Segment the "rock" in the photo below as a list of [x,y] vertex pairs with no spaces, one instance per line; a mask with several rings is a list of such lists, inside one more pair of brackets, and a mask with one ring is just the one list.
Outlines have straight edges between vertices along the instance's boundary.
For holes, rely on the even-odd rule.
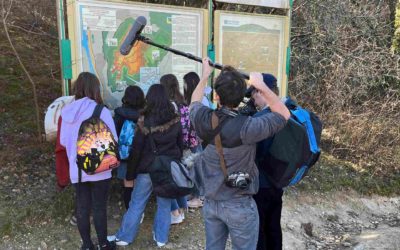
[[313,236],[313,224],[311,223],[302,223],[301,226],[301,228],[303,228],[306,234],[311,237]]
[[293,226],[294,225],[289,224],[288,223],[287,228],[292,231],[296,228]]
[[350,247],[353,245],[349,242],[344,242],[341,244],[345,247]]
[[354,250],[364,250],[365,248],[365,246],[361,244],[359,244],[352,249]]
[[331,222],[335,222],[339,221],[339,217],[336,215],[328,215],[327,218],[327,220]]
[[48,248],[46,242],[42,241],[41,243],[41,247],[45,250]]

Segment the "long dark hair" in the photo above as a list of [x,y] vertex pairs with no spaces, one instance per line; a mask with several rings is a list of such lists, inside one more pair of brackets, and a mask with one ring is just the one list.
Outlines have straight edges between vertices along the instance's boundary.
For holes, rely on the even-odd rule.
[[144,111],[145,121],[145,126],[156,126],[161,125],[177,117],[177,114],[175,113],[175,109],[173,105],[169,99],[166,92],[165,87],[159,84],[153,84],[149,89],[146,96],[146,107]]
[[185,74],[183,78],[184,79],[184,83],[186,87],[185,89],[184,87],[184,97],[187,104],[190,104],[191,102],[191,98],[194,91],[200,81],[200,78],[197,73],[193,72],[188,72],[190,73]]
[[100,91],[100,82],[96,75],[93,74],[89,72],[84,72],[80,73],[77,79],[74,83],[73,86],[73,92],[75,96],[75,100],[77,100],[82,98],[87,97],[95,101],[99,104],[103,104],[103,102]]
[[184,98],[179,90],[179,83],[175,75],[171,74],[165,74],[167,75],[163,75],[160,79],[160,84],[164,86],[168,97],[171,100],[169,101],[173,101],[177,104],[185,104],[185,102]]
[[143,109],[145,104],[145,97],[143,92],[141,88],[137,86],[128,86],[125,91],[124,95],[122,99],[123,107],[125,107],[135,109]]

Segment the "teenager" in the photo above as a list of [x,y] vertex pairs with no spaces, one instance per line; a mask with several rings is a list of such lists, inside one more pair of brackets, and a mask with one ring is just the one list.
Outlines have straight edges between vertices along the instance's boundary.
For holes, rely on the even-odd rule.
[[[74,84],[73,91],[75,95],[75,101],[65,106],[61,113],[61,125],[59,137],[60,145],[64,146],[68,157],[70,182],[72,183],[76,191],[76,212],[78,229],[83,242],[81,249],[95,250],[91,237],[90,228],[90,214],[92,213],[100,249],[115,249],[115,244],[111,243],[107,240],[107,206],[108,194],[111,177],[111,170],[106,171],[92,175],[88,175],[77,168],[77,141],[80,128],[83,122],[92,116],[96,106],[103,103],[100,92],[100,83],[98,79],[94,74],[87,72],[83,72],[78,77]],[[103,108],[100,115],[100,119],[107,125],[116,140],[117,136],[111,113],[108,109]],[[79,171],[81,171],[81,178],[79,178]]]
[[[125,91],[124,95],[122,99],[122,106],[115,109],[114,121],[118,137],[120,137],[123,126],[126,121],[130,121],[136,124],[140,115],[140,113],[144,107],[145,103],[145,97],[143,92],[141,88],[137,86],[128,86]],[[117,170],[117,178],[123,180],[124,191],[123,192],[123,198],[126,210],[128,209],[132,191],[133,190],[133,186],[127,184],[127,182],[125,178],[126,174],[127,162],[128,159],[121,160],[120,165]],[[129,152],[129,156],[131,156],[133,152]]]
[[[150,87],[146,97],[146,106],[144,110],[144,115],[139,120],[133,144],[132,158],[128,161],[126,179],[129,185],[133,185],[133,181],[135,181],[129,208],[123,217],[121,225],[116,234],[107,238],[116,242],[117,245],[124,246],[131,244],[137,236],[139,229],[141,217],[144,211],[152,191],[152,183],[148,171],[155,158],[154,147],[156,148],[159,155],[165,155],[179,160],[182,156],[182,129],[179,116],[177,114],[173,105],[170,101],[163,86],[159,84],[155,84]],[[157,197],[157,209],[154,220],[153,227],[153,238],[158,247],[163,247],[168,242],[168,238],[171,221],[171,206],[173,199]]]
[[[200,145],[199,141],[198,141],[194,131],[190,124],[189,113],[189,109],[186,103],[184,98],[179,89],[179,83],[175,75],[171,74],[165,74],[160,79],[160,84],[164,86],[168,97],[174,106],[177,112],[181,118],[182,131],[183,139],[183,149],[184,151],[196,148]],[[184,212],[188,207],[186,195],[178,198],[172,202],[171,213],[171,224],[178,224],[184,221]]]

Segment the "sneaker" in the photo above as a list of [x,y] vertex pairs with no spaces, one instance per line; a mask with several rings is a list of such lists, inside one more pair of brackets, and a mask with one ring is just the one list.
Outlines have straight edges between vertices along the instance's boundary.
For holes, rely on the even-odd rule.
[[110,242],[116,242],[114,243],[118,246],[125,246],[129,245],[129,243],[121,240],[117,239],[115,235],[110,235],[112,236],[107,236],[107,240]]
[[203,206],[203,201],[201,199],[197,198],[194,198],[192,199],[187,202],[188,206],[188,207],[193,208],[199,208]]
[[98,250],[115,250],[116,248],[116,242],[114,241],[108,241],[107,243],[102,246],[98,245]]
[[166,243],[163,243],[159,242],[156,240],[154,231],[152,232],[153,236],[153,239],[156,243],[158,248],[159,247],[160,248],[166,245]]
[[181,212],[180,217],[182,218],[182,222],[185,218],[185,213],[183,212]]
[[144,215],[145,217],[144,212],[141,217],[140,224],[142,224],[144,219]]
[[80,250],[96,250],[95,246],[93,245],[90,247],[85,247],[81,246]]
[[159,247],[160,248],[165,246],[167,244],[165,243],[161,243],[157,241],[156,240],[157,247]]
[[77,226],[77,219],[75,215],[72,215],[69,221],[70,224],[74,226]]
[[182,218],[181,214],[177,216],[176,216],[172,214],[171,215],[171,225],[178,224],[182,223],[183,222],[183,218]]

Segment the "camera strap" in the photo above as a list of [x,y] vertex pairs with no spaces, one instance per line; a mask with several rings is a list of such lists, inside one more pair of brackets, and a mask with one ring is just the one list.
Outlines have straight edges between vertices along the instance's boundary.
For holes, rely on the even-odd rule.
[[[225,179],[227,178],[227,170],[225,160],[223,155],[222,140],[221,142],[220,130],[215,137],[215,142],[216,150],[219,156],[220,160],[220,165],[224,175]],[[219,119],[215,112],[213,112],[212,115],[212,128],[215,129],[218,127],[219,123]]]

